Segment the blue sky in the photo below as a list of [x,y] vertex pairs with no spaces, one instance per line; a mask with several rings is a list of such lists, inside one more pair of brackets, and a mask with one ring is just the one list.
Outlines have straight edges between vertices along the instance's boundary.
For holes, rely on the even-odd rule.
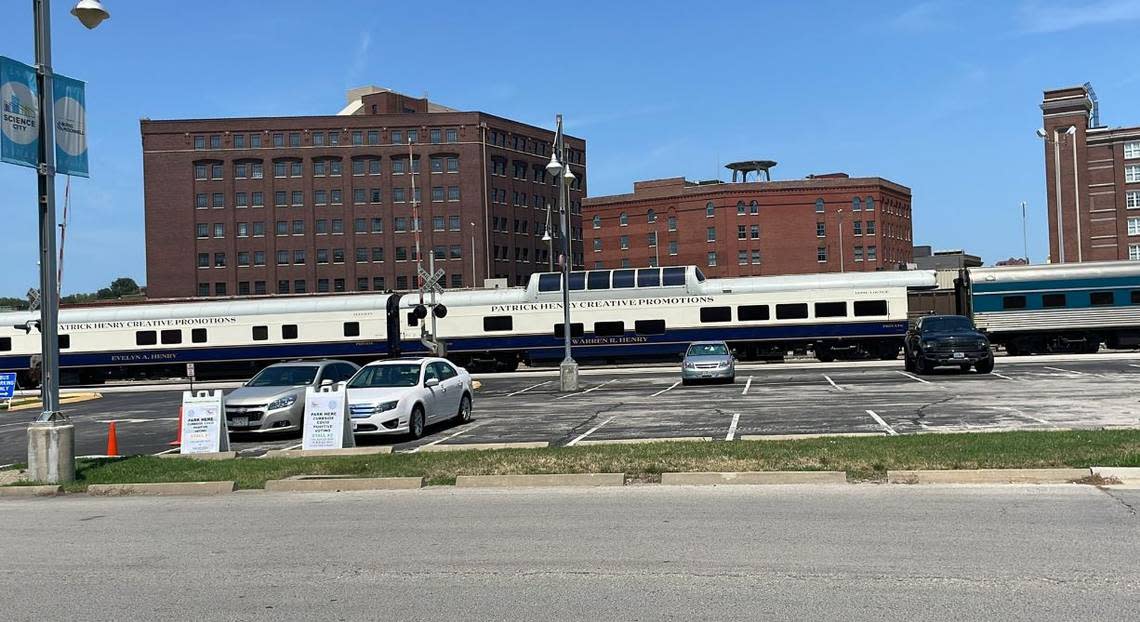
[[[565,114],[568,131],[587,139],[590,195],[630,192],[634,180],[676,176],[698,179],[727,176],[717,163],[752,158],[776,159],[778,180],[832,171],[885,177],[913,189],[914,241],[979,253],[988,263],[1022,252],[1019,202],[1029,202],[1031,256],[1039,262],[1047,251],[1042,147],[1035,135],[1042,89],[1092,81],[1100,98],[1104,124],[1140,125],[1140,67],[1134,62],[1140,0],[853,2],[846,1],[726,3],[592,1],[560,3],[556,12],[528,2],[225,1],[103,0],[113,17],[93,32],[84,30],[68,13],[70,2],[56,0],[53,9],[54,67],[86,82],[92,178],[72,180],[72,217],[66,247],[63,292],[92,291],[123,275],[145,282],[142,177],[138,119],[333,114],[342,106],[346,88],[377,84],[462,109],[476,109],[550,128],[557,112]],[[37,283],[35,181],[33,170],[0,164],[0,207],[5,215],[0,295],[19,295]],[[31,1],[7,1],[0,33],[0,55],[33,62]]]

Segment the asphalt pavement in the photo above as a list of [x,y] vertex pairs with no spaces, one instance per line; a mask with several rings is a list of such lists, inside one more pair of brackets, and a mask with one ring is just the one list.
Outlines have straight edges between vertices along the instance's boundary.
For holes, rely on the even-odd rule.
[[[1140,354],[1111,354],[1000,358],[993,375],[946,369],[925,377],[906,373],[900,361],[740,365],[735,384],[682,386],[675,365],[585,369],[579,393],[560,394],[556,369],[479,376],[482,386],[474,399],[474,420],[466,425],[440,424],[428,428],[426,437],[415,442],[403,437],[360,438],[359,444],[391,444],[396,451],[413,451],[425,445],[461,445],[477,443],[543,442],[556,445],[690,438],[716,442],[813,434],[887,435],[938,432],[1074,429],[1140,427],[1140,398],[1135,389],[1140,373]],[[176,435],[180,388],[179,384],[100,386],[103,398],[66,407],[77,428],[77,454],[104,455],[108,423],[115,420],[120,452],[128,454],[168,452]],[[0,465],[24,461],[26,452],[25,424],[35,412],[0,413]],[[249,456],[271,449],[298,446],[300,435],[231,435],[231,446]],[[227,389],[236,386],[235,382],[210,386]]]
[[1,592],[7,620],[79,619],[322,620],[657,620],[841,619],[846,620],[1135,620],[1140,586],[1140,490],[1103,491],[1089,486],[866,486],[683,487],[637,486],[616,489],[496,491],[437,488],[414,491],[300,494],[249,492],[210,498],[95,498],[81,497],[0,501]]

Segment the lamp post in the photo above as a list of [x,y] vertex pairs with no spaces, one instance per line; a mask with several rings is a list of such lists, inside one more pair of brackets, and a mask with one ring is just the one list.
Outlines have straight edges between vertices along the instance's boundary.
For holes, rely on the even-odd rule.
[[845,256],[844,247],[843,230],[842,226],[843,222],[843,209],[840,208],[836,210],[837,216],[837,224],[839,240],[841,269],[841,273],[845,273]]
[[[59,408],[58,279],[56,253],[54,97],[50,29],[50,0],[33,0],[35,43],[35,61],[38,97],[38,207],[39,229],[41,366],[43,411],[28,428],[28,458],[29,476],[34,480],[58,483],[74,480],[74,427]],[[80,0],[70,12],[86,27],[91,30],[110,16],[98,0]]]
[[474,221],[470,221],[471,229],[471,247],[472,283],[472,287],[476,287],[476,248],[475,244],[476,224]]
[[546,220],[544,234],[541,240],[548,243],[548,253],[549,271],[553,272],[554,268],[553,263],[553,240],[551,235],[552,225],[552,220],[551,211],[552,207],[548,201],[547,203]]
[[571,340],[572,328],[570,320],[569,281],[571,261],[568,242],[570,226],[568,205],[569,187],[575,178],[566,162],[563,129],[562,114],[556,116],[557,129],[551,159],[546,168],[558,181],[558,205],[561,218],[561,237],[563,257],[562,266],[562,293],[564,317],[563,327],[564,349],[564,358],[560,365],[560,390],[564,392],[577,391],[579,387],[578,376],[578,366],[571,355]]
[[1029,264],[1029,260],[1027,236],[1027,203],[1022,200],[1021,205],[1023,232],[1023,243],[1024,259],[1027,265]]
[[[1061,196],[1060,167],[1060,143],[1061,137],[1060,128],[1054,128],[1051,139],[1044,129],[1038,129],[1036,133],[1038,137],[1044,140],[1047,144],[1051,142],[1054,148],[1054,169],[1057,228],[1058,248],[1058,259],[1060,263],[1066,263],[1063,223],[1063,214]],[[1076,132],[1075,126],[1071,126],[1065,131],[1064,136],[1073,136]],[[1075,140],[1074,143],[1074,177],[1076,177],[1076,165]]]

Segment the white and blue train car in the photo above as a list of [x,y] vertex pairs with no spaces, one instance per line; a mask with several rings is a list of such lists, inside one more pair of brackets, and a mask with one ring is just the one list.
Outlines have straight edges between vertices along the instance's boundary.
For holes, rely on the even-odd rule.
[[[907,294],[910,289],[935,287],[933,272],[883,272],[716,279],[707,279],[693,266],[573,272],[569,279],[573,355],[582,362],[675,358],[691,341],[713,339],[727,340],[744,359],[809,347],[824,361],[853,348],[880,358],[895,358],[907,327]],[[420,296],[404,294],[348,294],[344,295],[132,304],[63,309],[60,313],[60,360],[64,375],[83,381],[138,375],[181,375],[187,362],[201,363],[199,375],[251,372],[269,362],[286,359],[332,357],[361,361],[426,351],[422,323],[413,312]],[[539,364],[561,360],[563,343],[562,277],[559,273],[534,274],[525,288],[446,291],[438,296],[448,313],[436,322],[437,334],[457,363],[478,368],[513,369],[521,362]],[[16,328],[35,318],[27,312],[0,314],[0,369],[22,372],[25,383],[34,382],[40,344],[38,331]]]
[[1010,355],[1052,352],[1096,352],[1102,344],[1110,348],[1131,348],[1140,346],[1140,262],[1120,261],[1070,264],[973,268],[968,271],[970,304],[975,325],[989,335],[992,342],[1004,345]]

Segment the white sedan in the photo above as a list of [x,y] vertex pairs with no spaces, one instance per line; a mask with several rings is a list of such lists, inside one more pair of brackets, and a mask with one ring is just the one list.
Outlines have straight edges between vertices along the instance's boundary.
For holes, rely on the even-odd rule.
[[411,359],[398,359],[373,362],[360,369],[347,384],[347,397],[354,433],[358,435],[391,435],[406,434],[415,439],[422,437],[426,426],[441,421],[453,419],[462,424],[471,420],[473,390],[471,378],[465,369],[456,367],[446,359],[433,357]]

